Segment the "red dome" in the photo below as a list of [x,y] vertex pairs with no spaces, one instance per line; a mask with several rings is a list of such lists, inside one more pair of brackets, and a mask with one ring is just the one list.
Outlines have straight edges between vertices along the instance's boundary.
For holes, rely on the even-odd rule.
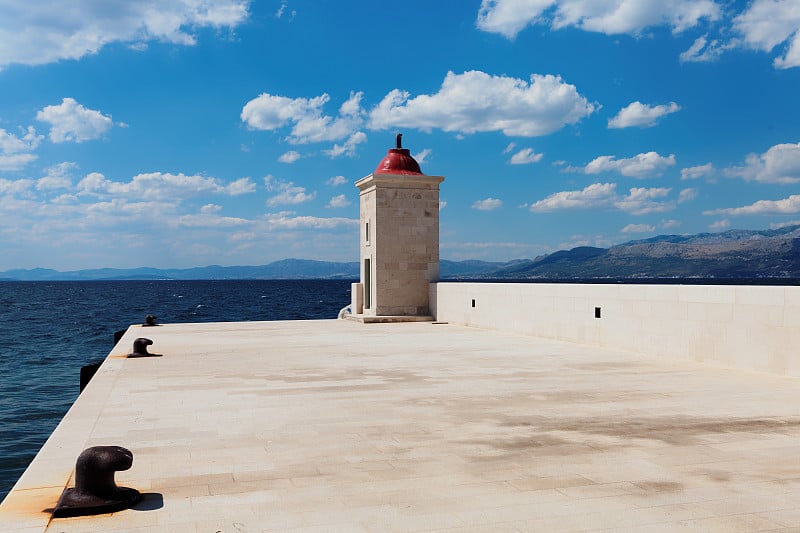
[[422,175],[420,167],[416,160],[410,155],[410,151],[401,147],[401,140],[402,134],[397,134],[397,147],[388,150],[387,154],[375,169],[374,174],[390,174],[413,175]]

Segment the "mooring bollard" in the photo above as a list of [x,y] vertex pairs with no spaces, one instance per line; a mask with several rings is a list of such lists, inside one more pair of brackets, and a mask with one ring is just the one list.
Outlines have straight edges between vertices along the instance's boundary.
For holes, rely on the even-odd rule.
[[141,500],[141,493],[135,489],[117,486],[114,477],[116,472],[130,469],[133,463],[133,455],[131,451],[119,446],[96,446],[84,450],[79,456],[76,463],[75,487],[67,489],[63,492],[53,513],[53,517],[71,517],[110,513],[130,508]]
[[156,354],[148,352],[147,347],[153,344],[153,340],[146,338],[136,338],[133,344],[133,353],[128,354],[128,358],[153,357],[161,357],[161,354]]

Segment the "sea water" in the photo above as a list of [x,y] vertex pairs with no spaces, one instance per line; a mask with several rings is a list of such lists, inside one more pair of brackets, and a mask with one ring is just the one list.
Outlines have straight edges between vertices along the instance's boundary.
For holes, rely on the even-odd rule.
[[3,499],[79,394],[79,374],[82,366],[102,360],[113,348],[115,332],[143,322],[148,314],[155,315],[160,323],[322,319],[336,319],[339,310],[350,303],[350,280],[279,280],[163,281],[12,282],[0,282],[0,501]]

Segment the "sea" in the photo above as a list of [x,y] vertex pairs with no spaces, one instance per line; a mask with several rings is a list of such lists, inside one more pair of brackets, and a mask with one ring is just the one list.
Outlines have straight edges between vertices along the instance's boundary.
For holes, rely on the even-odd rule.
[[342,308],[350,303],[350,280],[242,280],[196,281],[116,281],[0,282],[0,502],[4,498],[78,396],[81,367],[101,361],[114,347],[114,333],[144,322],[147,315],[155,315],[158,323],[175,323],[334,319]]

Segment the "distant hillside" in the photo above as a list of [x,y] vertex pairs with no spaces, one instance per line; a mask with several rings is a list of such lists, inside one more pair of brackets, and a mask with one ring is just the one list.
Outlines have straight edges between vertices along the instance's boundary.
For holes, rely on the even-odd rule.
[[516,265],[499,269],[494,273],[497,278],[533,279],[608,278],[668,278],[673,277],[696,278],[800,278],[800,225],[773,230],[752,231],[744,230],[732,230],[717,234],[707,233],[692,235],[666,235],[621,244],[607,249],[584,247],[558,252]]
[[83,270],[64,272],[46,269],[12,270],[0,273],[0,279],[27,281],[68,280],[78,281],[83,280],[154,280],[163,279],[186,280],[272,279],[357,279],[359,275],[359,262],[331,262],[295,259],[287,259],[260,266],[234,266],[226,267],[215,265],[185,269],[160,269],[152,268]]
[[460,261],[440,260],[440,277],[448,279],[469,279],[487,277],[492,277],[494,272],[500,269],[509,267],[518,261],[506,262],[492,262],[476,260],[466,260]]
[[[491,262],[475,260],[457,261],[441,260],[440,266],[441,279],[515,279],[690,278],[800,278],[800,225],[780,229],[755,231],[740,230],[692,235],[664,235],[642,240],[632,241],[609,248],[580,247],[535,258],[501,262]],[[359,262],[331,262],[295,259],[287,259],[260,266],[210,266],[185,269],[160,269],[143,267],[134,269],[102,269],[61,272],[47,269],[13,270],[0,273],[0,280],[42,281],[55,280],[150,280],[163,279],[186,280],[277,279],[359,279]]]
[[[331,262],[295,259],[287,259],[260,266],[236,266],[226,267],[215,265],[185,269],[160,269],[154,268],[114,269],[110,268],[61,272],[49,269],[20,269],[0,272],[0,280],[15,281],[55,281],[124,280],[220,280],[245,279],[358,279],[360,275],[359,262]],[[440,264],[441,277],[457,279],[468,279],[491,276],[492,272],[516,262],[492,262],[472,260],[460,261],[442,260]]]

